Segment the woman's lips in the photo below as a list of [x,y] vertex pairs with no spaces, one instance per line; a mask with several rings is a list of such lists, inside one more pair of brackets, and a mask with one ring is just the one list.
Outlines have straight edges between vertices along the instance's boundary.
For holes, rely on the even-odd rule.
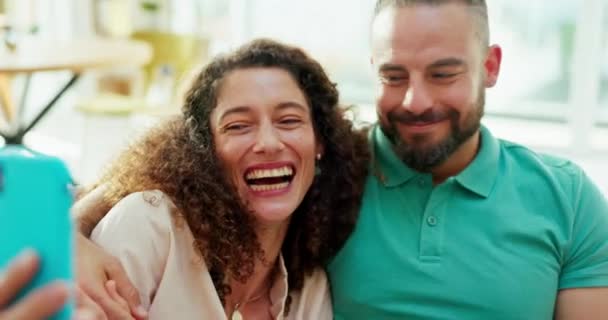
[[248,186],[250,191],[257,196],[273,196],[280,195],[287,192],[295,175],[295,169],[293,165],[289,163],[266,163],[249,167],[244,174],[245,181]]

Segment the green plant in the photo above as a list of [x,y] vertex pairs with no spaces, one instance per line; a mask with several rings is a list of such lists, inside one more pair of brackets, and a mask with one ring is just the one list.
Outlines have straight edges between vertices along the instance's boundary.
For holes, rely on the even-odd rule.
[[145,11],[150,12],[150,13],[159,11],[160,7],[160,4],[156,1],[148,1],[144,0],[140,2],[140,4],[141,8]]

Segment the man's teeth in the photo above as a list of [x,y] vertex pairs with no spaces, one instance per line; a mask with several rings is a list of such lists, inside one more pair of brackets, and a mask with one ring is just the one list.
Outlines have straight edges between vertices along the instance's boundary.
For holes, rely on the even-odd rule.
[[291,176],[293,173],[292,167],[286,166],[285,167],[272,169],[258,169],[254,170],[247,174],[246,178],[249,179],[272,178],[277,177],[287,176]]
[[250,187],[253,191],[257,192],[272,191],[286,188],[289,184],[289,182],[284,182],[282,183],[273,184],[267,185],[250,185]]

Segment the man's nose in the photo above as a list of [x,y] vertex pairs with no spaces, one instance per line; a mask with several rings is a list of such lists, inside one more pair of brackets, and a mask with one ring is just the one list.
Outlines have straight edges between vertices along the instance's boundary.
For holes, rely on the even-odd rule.
[[431,94],[428,88],[424,83],[418,82],[412,82],[406,90],[402,103],[402,107],[412,113],[416,115],[422,114],[433,106],[433,99]]

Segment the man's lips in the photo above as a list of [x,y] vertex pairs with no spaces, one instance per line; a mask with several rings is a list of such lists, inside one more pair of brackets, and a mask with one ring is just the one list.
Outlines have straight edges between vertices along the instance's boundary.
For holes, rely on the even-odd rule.
[[443,119],[445,120],[435,121],[431,121],[423,122],[419,121],[409,122],[404,122],[402,121],[398,122],[399,125],[409,132],[417,133],[421,133],[428,132],[435,129],[438,125],[440,125],[446,121],[448,119]]
[[439,119],[441,120],[427,121],[403,121],[399,122],[407,126],[412,126],[419,127],[430,126],[441,122],[448,119]]

